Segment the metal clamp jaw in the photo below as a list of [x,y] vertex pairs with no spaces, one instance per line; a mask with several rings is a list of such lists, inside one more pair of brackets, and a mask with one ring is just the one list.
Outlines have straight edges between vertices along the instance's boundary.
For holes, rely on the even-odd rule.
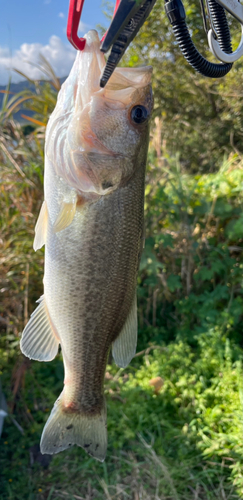
[[224,8],[238,20],[241,24],[242,31],[242,35],[240,43],[238,47],[234,52],[230,53],[226,53],[221,49],[219,43],[215,38],[212,28],[208,32],[208,40],[209,46],[214,55],[221,61],[227,63],[232,63],[236,61],[243,56],[243,5],[237,0],[216,0],[218,4]]
[[136,35],[148,16],[156,1],[157,0],[117,0],[115,12],[113,19],[109,28],[102,40],[101,51],[105,53],[111,48],[111,51],[100,81],[100,86],[104,87],[129,45]]

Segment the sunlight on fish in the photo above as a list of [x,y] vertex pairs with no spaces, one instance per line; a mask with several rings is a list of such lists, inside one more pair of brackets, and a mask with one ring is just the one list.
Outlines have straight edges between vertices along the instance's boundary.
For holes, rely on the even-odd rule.
[[99,88],[99,81],[105,62],[100,46],[97,32],[91,30],[86,36],[85,50],[78,53],[70,74],[60,90],[56,106],[47,125],[45,154],[44,200],[36,226],[34,249],[38,250],[45,243],[44,293],[24,330],[21,341],[21,350],[28,358],[43,361],[51,361],[57,354],[60,343],[62,350],[65,372],[64,389],[55,404],[43,431],[41,442],[41,452],[49,454],[57,453],[75,444],[81,447],[98,460],[104,461],[107,446],[106,413],[103,385],[107,359],[111,348],[115,363],[121,367],[127,366],[136,352],[137,334],[136,278],[143,245],[145,168],[149,137],[149,122],[152,112],[151,67],[116,69],[105,89]]

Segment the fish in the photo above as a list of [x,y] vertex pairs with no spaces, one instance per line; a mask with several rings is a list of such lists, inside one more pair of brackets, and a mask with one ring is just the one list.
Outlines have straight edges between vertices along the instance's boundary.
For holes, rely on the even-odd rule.
[[50,361],[54,359],[61,345],[65,373],[63,390],[58,398],[44,427],[40,447],[42,454],[56,454],[76,444],[82,448],[91,456],[101,461],[105,459],[107,444],[106,404],[104,394],[104,379],[107,361],[111,349],[115,363],[120,367],[126,367],[135,354],[137,341],[137,301],[136,296],[137,274],[144,241],[144,198],[146,162],[149,140],[149,128],[153,105],[151,82],[152,67],[128,68],[117,68],[105,88],[101,89],[99,83],[105,64],[97,32],[92,30],[87,33],[84,51],[78,53],[68,78],[64,82],[58,95],[57,103],[47,125],[45,144],[44,199],[35,228],[34,250],[38,250],[45,244],[44,291],[23,332],[20,345],[23,354],[33,360]]

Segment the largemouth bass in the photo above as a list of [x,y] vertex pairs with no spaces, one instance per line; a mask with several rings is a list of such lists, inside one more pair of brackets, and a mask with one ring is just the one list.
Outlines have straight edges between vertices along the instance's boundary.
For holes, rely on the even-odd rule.
[[86,36],[85,50],[78,53],[70,74],[59,92],[56,107],[50,118],[46,132],[45,157],[44,200],[36,226],[34,245],[35,251],[45,244],[44,293],[23,332],[20,349],[29,358],[41,361],[51,361],[56,355],[61,344],[65,372],[64,389],[56,402],[44,428],[41,440],[41,452],[51,454],[59,452],[75,444],[81,447],[98,460],[104,461],[107,446],[106,409],[103,388],[105,370],[110,347],[117,366],[126,367],[136,352],[137,332],[136,279],[143,242],[143,213],[145,172],[149,135],[149,120],[152,112],[151,67],[136,68],[117,68],[104,90],[99,87],[100,76],[105,65],[104,57],[100,50],[98,34],[91,30]]

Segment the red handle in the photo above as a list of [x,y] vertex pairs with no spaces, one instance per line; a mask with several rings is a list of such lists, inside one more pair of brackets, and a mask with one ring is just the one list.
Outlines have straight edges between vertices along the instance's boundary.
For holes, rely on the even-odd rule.
[[86,40],[83,38],[79,38],[78,35],[78,31],[79,23],[84,2],[84,0],[70,0],[68,16],[67,29],[67,37],[71,44],[77,49],[82,51],[84,49]]
[[[67,37],[69,41],[76,49],[81,51],[84,49],[86,40],[78,37],[78,29],[82,11],[84,2],[84,0],[70,0],[69,7],[68,15],[67,30]],[[114,17],[120,3],[120,0],[116,0],[116,3],[114,11],[113,16]],[[106,33],[105,33],[101,40],[102,43],[105,38]]]

